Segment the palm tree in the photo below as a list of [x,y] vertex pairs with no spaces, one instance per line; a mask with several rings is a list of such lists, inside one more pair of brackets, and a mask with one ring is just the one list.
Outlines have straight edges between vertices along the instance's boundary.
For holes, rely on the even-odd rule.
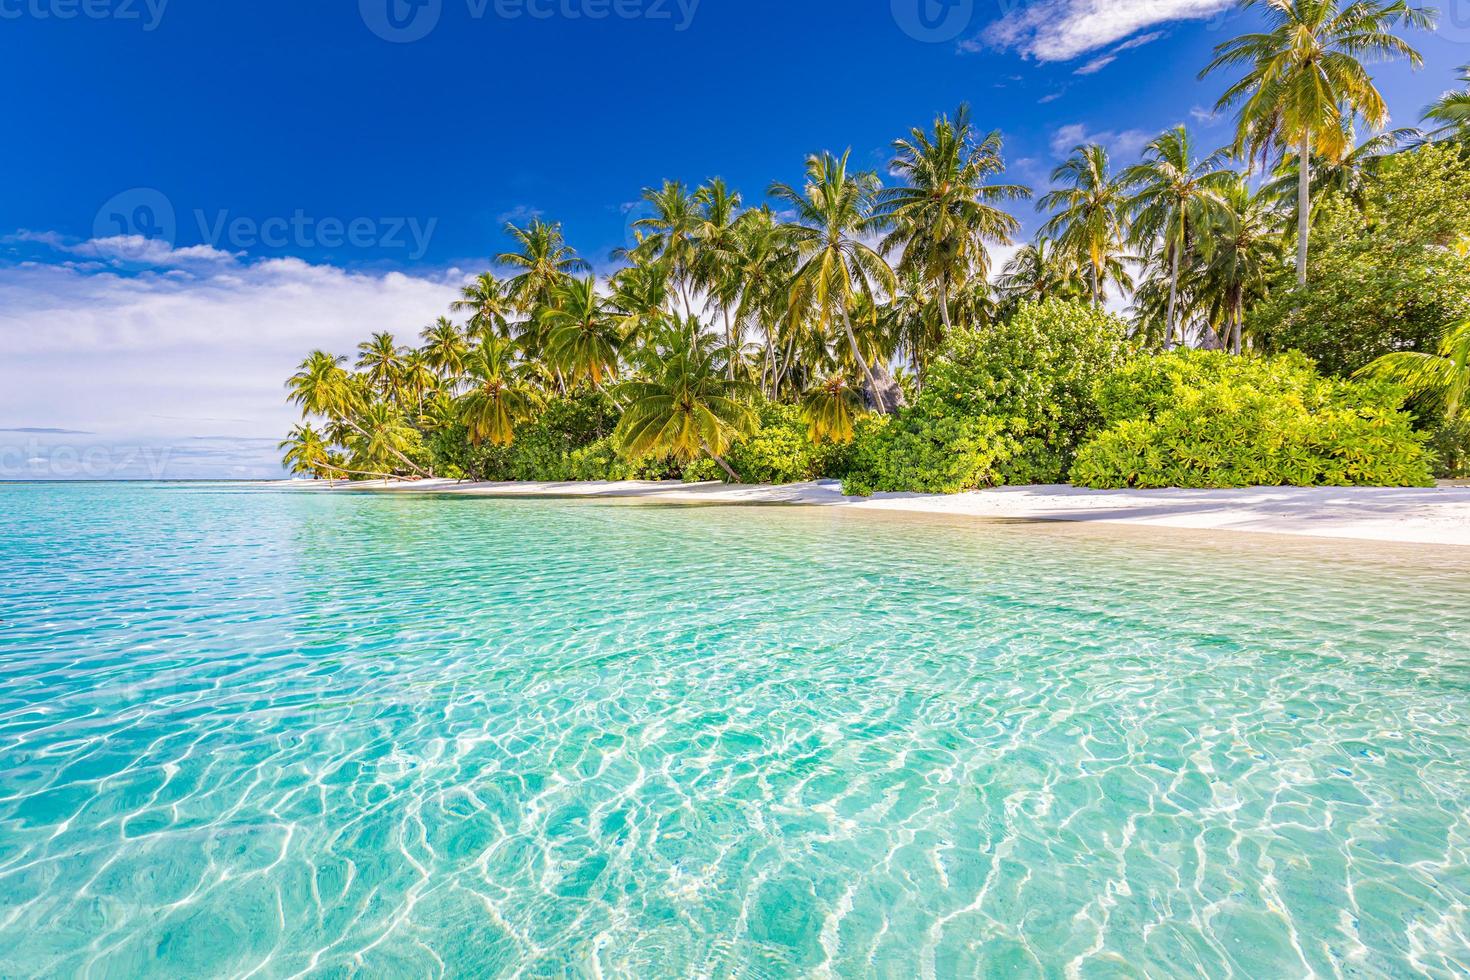
[[1423,406],[1443,410],[1446,421],[1455,421],[1467,406],[1467,398],[1470,394],[1470,318],[1446,334],[1441,342],[1437,355],[1405,351],[1396,352],[1381,357],[1358,372],[1358,376],[1387,379],[1403,386]]
[[990,271],[987,245],[1007,245],[1019,228],[1017,220],[993,202],[1030,198],[1031,189],[1017,184],[990,184],[991,177],[1004,171],[1000,132],[992,132],[977,141],[967,105],[961,105],[953,122],[944,115],[934,121],[932,134],[918,128],[893,144],[896,154],[889,171],[907,183],[878,193],[878,221],[892,230],[881,246],[883,253],[902,248],[899,273],[912,269],[936,290],[944,329],[952,329],[950,297],[973,274],[985,279]]
[[387,332],[378,332],[371,335],[370,339],[360,344],[358,348],[359,356],[356,367],[365,373],[368,380],[385,396],[397,400],[401,394],[404,370],[406,362],[404,351],[397,347],[393,335]]
[[1033,242],[1022,247],[1014,254],[997,280],[997,289],[1005,299],[1014,301],[1023,300],[1039,302],[1049,298],[1074,299],[1080,300],[1086,298],[1089,290],[1084,276],[1073,255],[1057,246],[1054,240],[1042,235]]
[[325,476],[329,479],[332,472],[337,471],[333,464],[331,447],[321,432],[309,424],[302,423],[294,427],[288,438],[278,444],[278,448],[285,451],[283,461],[292,475],[303,475],[318,478]]
[[846,335],[852,356],[865,374],[872,401],[881,408],[885,401],[869,361],[860,348],[852,324],[852,313],[860,300],[876,311],[875,293],[892,294],[897,285],[895,274],[880,254],[858,237],[872,226],[873,200],[879,184],[875,173],[848,173],[849,150],[839,158],[829,153],[811,156],[807,164],[807,182],[802,191],[783,183],[773,184],[770,195],[789,204],[796,213],[796,221],[782,227],[798,254],[799,265],[794,274],[790,295],[793,315],[814,314],[819,328],[826,334],[839,323]]
[[547,357],[563,371],[571,385],[585,379],[595,388],[601,388],[603,382],[616,376],[622,338],[611,304],[598,293],[595,276],[584,279],[569,279],[558,285],[553,296],[554,305],[543,314],[547,333]]
[[447,383],[451,383],[463,374],[465,361],[470,349],[464,332],[447,317],[439,317],[435,323],[422,331],[421,338],[424,343],[422,353],[427,364]]
[[667,268],[663,263],[650,260],[629,266],[620,270],[611,277],[612,303],[624,342],[632,342],[667,325],[670,316],[666,308],[669,301],[669,280]]
[[747,402],[753,391],[748,384],[722,376],[711,353],[700,349],[695,333],[676,327],[667,330],[659,342],[666,348],[651,366],[655,368],[649,379],[625,382],[621,390],[629,403],[614,436],[629,459],[669,456],[686,464],[707,453],[737,484],[741,479],[722,456],[736,439],[755,430],[755,414]]
[[1465,84],[1465,88],[1449,91],[1444,94],[1424,111],[1424,119],[1442,124],[1440,128],[1433,131],[1432,136],[1439,139],[1455,139],[1470,142],[1470,63],[1460,68],[1459,81]]
[[356,420],[356,437],[348,444],[353,453],[352,462],[353,469],[362,472],[387,474],[392,468],[390,459],[407,460],[407,452],[412,448],[416,433],[405,421],[401,412],[393,406],[384,402],[369,402],[359,411]]
[[[1241,0],[1244,7],[1263,8],[1268,30],[1241,36],[1216,46],[1215,57],[1201,73],[1201,78],[1218,69],[1244,65],[1247,73],[1227,89],[1216,104],[1217,111],[1239,105],[1235,151],[1250,157],[1263,156],[1272,148],[1293,148],[1299,161],[1310,161],[1314,150],[1323,159],[1336,162],[1350,149],[1351,120],[1359,116],[1373,129],[1382,129],[1388,121],[1388,109],[1361,59],[1405,56],[1416,69],[1423,63],[1420,54],[1392,31],[1397,27],[1432,28],[1433,13],[1400,0],[1352,0],[1344,7],[1340,0]],[[1309,166],[1301,165],[1298,177],[1298,283],[1306,285],[1311,194]]]
[[1094,307],[1101,307],[1102,289],[1110,267],[1121,259],[1126,230],[1125,223],[1126,194],[1123,185],[1111,176],[1107,151],[1099,144],[1075,146],[1070,157],[1052,173],[1052,182],[1068,185],[1051,191],[1040,199],[1037,207],[1053,213],[1041,230],[1043,235],[1055,237],[1060,246],[1087,261],[1091,276],[1091,300]]
[[796,267],[796,252],[769,205],[743,212],[737,222],[733,244],[734,255],[730,275],[741,283],[738,307],[735,312],[736,330],[743,333],[748,326],[759,329],[766,350],[761,375],[771,379],[770,396],[774,399],[778,394],[778,374],[776,358],[776,333],[790,300],[790,282]]
[[461,288],[461,299],[451,302],[451,312],[469,312],[469,332],[476,336],[483,337],[493,335],[507,337],[512,334],[510,320],[515,305],[508,294],[507,286],[491,273],[486,271]]
[[1234,172],[1221,166],[1219,153],[1200,161],[1194,158],[1187,130],[1181,124],[1153,139],[1145,148],[1142,161],[1120,174],[1122,184],[1136,191],[1126,204],[1132,215],[1132,240],[1143,248],[1161,240],[1165,260],[1169,268],[1169,293],[1164,343],[1166,348],[1172,345],[1176,325],[1181,257],[1189,247],[1197,227],[1207,219],[1212,207],[1220,202],[1220,190],[1235,179]]
[[496,262],[520,271],[506,284],[506,294],[516,309],[523,313],[530,313],[537,308],[549,305],[554,288],[573,273],[590,271],[590,265],[565,243],[560,223],[548,223],[534,217],[525,229],[509,223],[504,230],[517,244],[517,250],[505,252],[496,257]]
[[1281,263],[1280,212],[1276,197],[1268,187],[1252,192],[1244,179],[1237,175],[1233,182],[1221,191],[1219,206],[1211,210],[1201,237],[1201,263],[1197,273],[1196,288],[1201,300],[1209,306],[1212,321],[1223,326],[1223,337],[1230,350],[1237,354],[1243,352],[1242,331],[1248,302],[1262,298]]
[[647,233],[636,250],[664,262],[684,301],[686,316],[692,316],[694,312],[689,290],[696,271],[698,252],[696,235],[701,223],[701,215],[697,203],[684,184],[678,181],[665,181],[660,189],[644,189],[643,198],[651,207],[653,214],[634,223],[634,228]]
[[862,397],[843,374],[831,374],[807,391],[802,397],[802,413],[808,424],[809,439],[814,443],[848,444],[854,440],[854,421],[862,406]]
[[[348,373],[343,366],[346,359],[319,350],[310,353],[287,383],[291,401],[301,407],[304,415],[317,415],[327,419],[333,432],[331,441],[344,445],[353,436],[360,438],[368,434],[359,418],[372,403],[370,384],[365,377]],[[433,476],[432,472],[420,466],[400,451],[395,454],[407,468],[421,476]]]
[[403,390],[413,395],[415,411],[421,415],[425,397],[436,389],[439,379],[438,375],[423,352],[411,349],[404,357],[404,365],[400,375],[400,380]]
[[[727,347],[734,352],[740,346],[735,323],[732,319],[732,310],[737,304],[742,284],[738,274],[738,224],[742,203],[741,194],[730,190],[721,179],[715,178],[697,190],[694,197],[699,210],[699,221],[694,232],[696,251],[694,275],[696,282],[719,308],[723,317]],[[731,357],[728,362],[728,376],[734,378],[737,358]]]
[[462,416],[472,443],[477,446],[487,441],[496,446],[509,446],[514,443],[516,426],[530,415],[538,403],[536,392],[527,384],[515,376],[510,343],[504,339],[491,337],[485,340],[471,355],[467,364],[467,371],[473,386],[461,401]]

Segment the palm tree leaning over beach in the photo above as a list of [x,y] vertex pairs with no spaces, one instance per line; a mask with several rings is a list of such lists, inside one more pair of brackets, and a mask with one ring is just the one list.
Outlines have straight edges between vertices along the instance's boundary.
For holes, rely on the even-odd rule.
[[1042,230],[1043,235],[1054,237],[1059,246],[1077,256],[1089,268],[1091,301],[1095,308],[1101,308],[1103,286],[1111,271],[1117,269],[1122,258],[1127,229],[1126,218],[1127,195],[1123,185],[1111,175],[1108,153],[1100,144],[1075,146],[1070,157],[1052,173],[1052,182],[1065,185],[1049,192],[1038,201],[1038,208],[1052,213]]
[[1294,152],[1299,160],[1297,273],[1300,286],[1307,282],[1311,192],[1309,162],[1314,154],[1331,163],[1340,160],[1351,148],[1352,118],[1361,118],[1373,129],[1382,129],[1388,121],[1387,106],[1362,60],[1406,57],[1415,69],[1423,63],[1420,54],[1392,31],[1397,28],[1432,28],[1434,15],[1425,8],[1411,6],[1404,0],[1352,0],[1344,7],[1341,0],[1242,0],[1243,7],[1261,10],[1267,21],[1267,31],[1243,35],[1219,45],[1201,77],[1223,68],[1245,66],[1247,72],[1223,93],[1216,110],[1238,107],[1235,151],[1250,158]]

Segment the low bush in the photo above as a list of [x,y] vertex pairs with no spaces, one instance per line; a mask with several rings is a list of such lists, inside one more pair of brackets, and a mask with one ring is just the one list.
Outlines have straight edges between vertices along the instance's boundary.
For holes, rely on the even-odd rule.
[[1108,428],[1081,449],[1072,471],[1073,483],[1094,488],[1237,487],[1260,485],[1430,485],[1432,457],[1401,407],[1403,394],[1392,386],[1324,378],[1304,355],[1294,353],[1272,358],[1235,357],[1224,353],[1185,350],[1139,359],[1104,378],[1096,387],[1097,402]]
[[991,417],[962,414],[926,394],[916,406],[895,416],[867,416],[860,420],[843,481],[844,494],[866,497],[876,492],[960,493],[1001,482],[1000,468],[1020,448],[1005,432],[1005,423]]
[[1011,484],[1062,483],[1081,444],[1102,428],[1103,418],[1095,400],[1096,383],[1131,357],[1126,325],[1116,317],[1082,304],[1052,299],[1041,303],[1022,303],[1010,318],[976,329],[954,329],[938,357],[926,373],[925,398],[937,399],[960,414],[1000,419],[1005,435],[1019,447],[998,463],[998,481]]

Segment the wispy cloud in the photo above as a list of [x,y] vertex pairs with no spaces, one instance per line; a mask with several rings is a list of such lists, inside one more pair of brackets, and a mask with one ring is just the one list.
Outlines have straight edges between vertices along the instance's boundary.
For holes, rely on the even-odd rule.
[[1142,130],[1132,129],[1121,131],[1106,130],[1097,132],[1089,131],[1085,124],[1074,123],[1059,127],[1053,132],[1049,145],[1053,154],[1059,157],[1069,154],[1074,147],[1094,143],[1102,144],[1114,156],[1130,156],[1139,152],[1152,137]]
[[1235,0],[1041,0],[1019,7],[990,25],[979,40],[961,46],[973,51],[983,44],[1006,50],[1013,50],[1042,62],[1066,61],[1124,41],[1123,50],[1156,40],[1162,32],[1138,33],[1154,26],[1177,21],[1207,19],[1234,5]]
[[1105,68],[1116,60],[1116,55],[1108,54],[1091,60],[1075,70],[1074,74],[1081,76],[1091,75]]

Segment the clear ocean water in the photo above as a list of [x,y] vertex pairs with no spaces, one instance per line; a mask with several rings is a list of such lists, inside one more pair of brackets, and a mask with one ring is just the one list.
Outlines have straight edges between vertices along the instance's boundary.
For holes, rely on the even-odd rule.
[[1470,569],[1452,551],[1036,524],[958,524],[817,510],[631,507],[611,504],[298,494],[228,486],[0,485],[0,976],[1058,976],[1458,976],[1470,971]]

